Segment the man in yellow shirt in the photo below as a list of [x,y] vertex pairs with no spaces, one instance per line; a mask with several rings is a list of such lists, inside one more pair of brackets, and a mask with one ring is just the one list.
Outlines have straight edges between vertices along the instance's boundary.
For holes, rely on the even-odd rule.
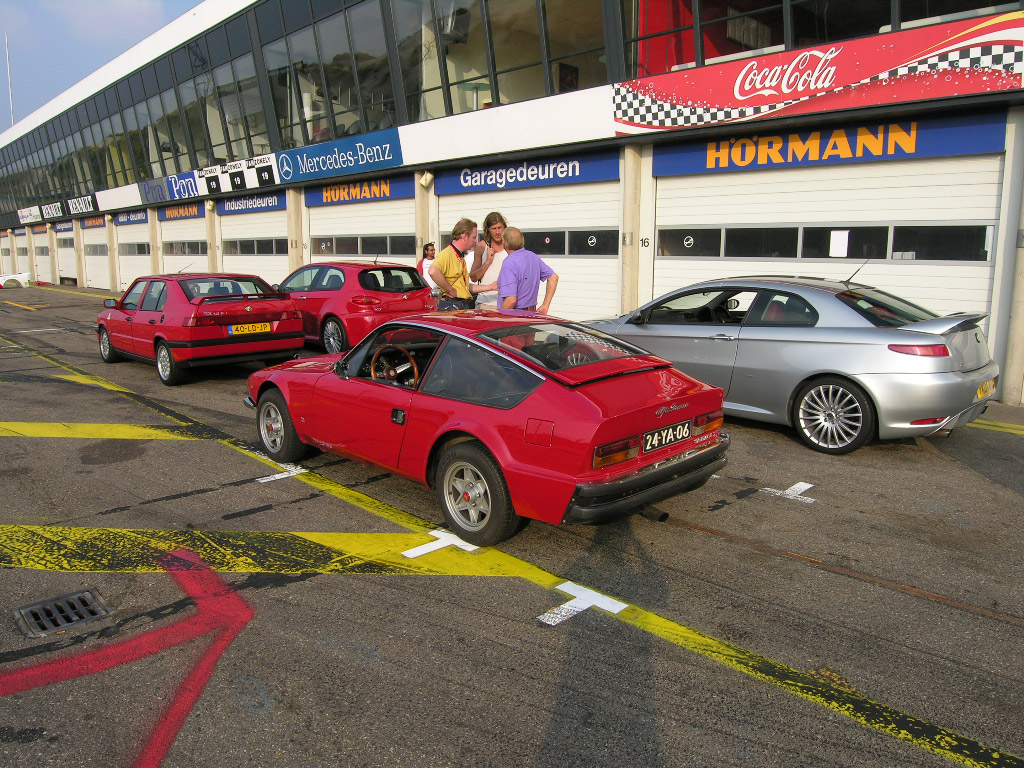
[[445,248],[438,254],[429,268],[429,275],[443,291],[438,308],[441,311],[475,308],[475,294],[497,289],[496,283],[484,285],[470,283],[468,271],[465,262],[465,254],[476,246],[478,229],[476,222],[463,217],[453,228],[451,244]]

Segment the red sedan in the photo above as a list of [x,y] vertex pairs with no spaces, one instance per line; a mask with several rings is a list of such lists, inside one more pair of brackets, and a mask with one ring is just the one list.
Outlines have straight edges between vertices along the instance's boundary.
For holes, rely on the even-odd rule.
[[468,311],[422,315],[384,324],[345,355],[330,355],[293,361],[250,375],[248,405],[256,409],[259,437],[268,455],[281,462],[297,462],[313,447],[355,458],[435,488],[449,528],[465,541],[488,546],[510,537],[530,518],[551,522],[598,523],[698,486],[725,465],[729,437],[722,432],[723,390],[686,377],[668,362],[597,331],[537,314]]
[[328,352],[337,353],[362,340],[370,331],[386,321],[435,309],[437,303],[431,296],[429,288],[415,268],[397,264],[344,261],[315,263],[299,268],[281,283],[280,290],[289,294],[302,313],[306,339],[322,343]]
[[101,358],[109,364],[125,357],[155,363],[162,383],[169,385],[181,384],[188,368],[201,365],[253,361],[277,362],[295,356],[304,344],[301,317],[288,297],[274,290],[258,276],[234,274],[174,274],[138,278],[119,300],[107,299],[98,317],[97,329]]

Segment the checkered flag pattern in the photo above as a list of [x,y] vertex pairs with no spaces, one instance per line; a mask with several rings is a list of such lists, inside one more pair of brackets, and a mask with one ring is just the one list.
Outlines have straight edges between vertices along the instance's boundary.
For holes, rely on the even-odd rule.
[[[638,93],[625,85],[615,84],[613,91],[613,102],[615,121],[657,128],[682,128],[746,120],[796,104],[822,94],[815,94],[768,105],[734,108],[686,106],[663,101]],[[961,49],[926,58],[827,92],[832,93],[866,83],[884,80],[904,75],[953,69],[999,70],[1007,75],[1024,73],[1024,47],[1009,45],[988,45]]]

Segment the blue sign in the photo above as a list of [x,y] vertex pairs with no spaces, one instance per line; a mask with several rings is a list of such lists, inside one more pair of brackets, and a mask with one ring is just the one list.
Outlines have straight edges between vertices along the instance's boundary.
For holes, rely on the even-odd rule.
[[399,135],[396,128],[286,151],[278,152],[276,157],[279,180],[283,183],[291,183],[368,172],[402,165],[403,161]]
[[166,183],[166,179],[157,179],[153,180],[144,180],[137,183],[143,201],[151,205],[168,202],[171,198]]
[[886,160],[996,153],[1004,152],[1006,124],[1006,114],[985,114],[935,119],[876,121],[796,132],[767,128],[755,134],[717,138],[679,145],[655,145],[653,152],[653,175],[657,177],[802,166],[871,162]]
[[286,194],[282,191],[274,193],[269,193],[222,200],[217,203],[217,210],[220,215],[240,214],[278,210],[286,209]]
[[55,232],[68,232],[73,231],[73,221],[61,221],[53,224],[53,228]]
[[338,182],[305,189],[305,202],[308,207],[411,198],[415,197],[414,181],[412,175],[380,179],[367,179],[350,182]]
[[168,192],[172,200],[178,200],[187,199],[199,196],[199,190],[196,173],[194,171],[190,171],[169,176],[165,179]]
[[205,217],[205,205],[200,202],[193,202],[176,205],[167,206],[158,210],[158,221],[169,221]]
[[148,211],[144,210],[138,211],[122,212],[115,215],[113,221],[115,225],[140,224],[148,222]]
[[619,155],[617,151],[609,151],[593,154],[560,156],[495,165],[468,167],[459,170],[439,172],[435,178],[435,193],[440,194],[485,191],[614,180],[619,180]]

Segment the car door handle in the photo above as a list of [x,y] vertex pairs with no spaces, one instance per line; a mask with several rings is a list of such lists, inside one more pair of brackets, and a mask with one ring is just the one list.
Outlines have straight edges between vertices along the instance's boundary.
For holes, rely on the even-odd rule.
[[298,296],[300,297],[295,297],[295,300],[305,300],[308,298],[305,296]]
[[126,318],[126,322],[132,322],[132,316],[127,316]]
[[736,340],[737,336],[725,334],[715,334],[710,337],[711,340],[718,341],[729,341]]
[[148,321],[150,325],[151,324],[155,325],[157,323],[156,319],[151,319]]
[[406,418],[406,411],[402,409],[396,408],[392,409],[391,420],[395,423],[400,425],[404,425]]

